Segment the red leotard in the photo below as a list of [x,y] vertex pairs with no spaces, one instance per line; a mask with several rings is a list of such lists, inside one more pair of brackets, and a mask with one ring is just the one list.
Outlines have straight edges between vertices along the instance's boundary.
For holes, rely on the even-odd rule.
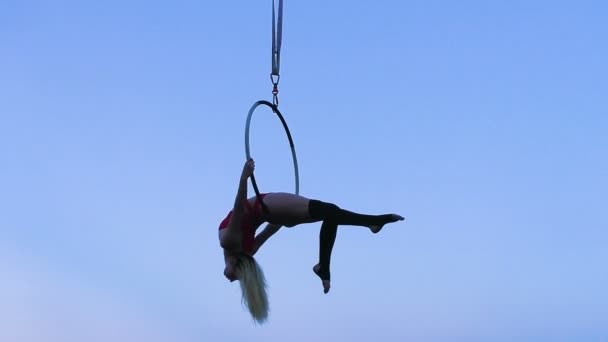
[[[245,202],[247,207],[247,211],[244,214],[241,225],[243,239],[242,244],[243,252],[250,255],[253,251],[255,239],[255,233],[259,226],[266,221],[263,214],[261,201],[267,194],[260,194],[259,198],[256,201],[253,208],[247,199]],[[220,224],[219,229],[220,230],[227,228],[233,213],[232,209]]]

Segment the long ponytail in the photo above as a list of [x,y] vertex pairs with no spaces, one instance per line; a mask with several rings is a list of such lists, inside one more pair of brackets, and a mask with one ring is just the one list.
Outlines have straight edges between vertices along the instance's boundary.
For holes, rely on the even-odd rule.
[[266,290],[266,280],[262,269],[255,259],[251,256],[243,254],[238,257],[236,265],[236,274],[240,284],[242,295],[242,301],[247,307],[252,317],[257,323],[261,324],[265,322],[268,316],[269,310],[268,296]]

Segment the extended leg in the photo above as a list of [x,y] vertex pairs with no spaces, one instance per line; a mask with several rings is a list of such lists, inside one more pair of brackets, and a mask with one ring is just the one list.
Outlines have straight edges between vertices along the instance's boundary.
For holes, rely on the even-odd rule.
[[405,218],[395,214],[371,215],[361,214],[342,209],[333,203],[329,203],[317,200],[310,200],[309,205],[309,213],[310,217],[316,220],[330,220],[339,225],[345,225],[362,226],[370,228],[371,231],[375,233],[379,232],[385,224],[399,221]]

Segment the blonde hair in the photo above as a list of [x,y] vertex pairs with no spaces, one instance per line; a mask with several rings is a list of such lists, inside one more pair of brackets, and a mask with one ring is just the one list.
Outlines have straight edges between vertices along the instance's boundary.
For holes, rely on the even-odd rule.
[[246,305],[253,319],[260,324],[265,322],[268,316],[269,306],[266,288],[266,282],[263,271],[255,259],[251,256],[243,254],[238,257],[236,265],[236,274],[240,284],[242,295],[242,303]]

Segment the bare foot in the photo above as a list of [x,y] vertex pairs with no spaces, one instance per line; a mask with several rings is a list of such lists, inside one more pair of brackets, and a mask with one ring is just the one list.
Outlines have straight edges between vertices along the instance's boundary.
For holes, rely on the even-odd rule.
[[328,279],[324,279],[324,278],[320,271],[320,265],[318,264],[313,267],[313,271],[322,281],[324,292],[326,294],[329,292],[330,288],[330,280]]
[[385,224],[391,223],[404,220],[404,217],[401,216],[396,214],[387,214],[389,215],[384,215],[385,217],[385,221],[383,224],[379,225],[371,225],[367,227],[375,234],[381,231]]

